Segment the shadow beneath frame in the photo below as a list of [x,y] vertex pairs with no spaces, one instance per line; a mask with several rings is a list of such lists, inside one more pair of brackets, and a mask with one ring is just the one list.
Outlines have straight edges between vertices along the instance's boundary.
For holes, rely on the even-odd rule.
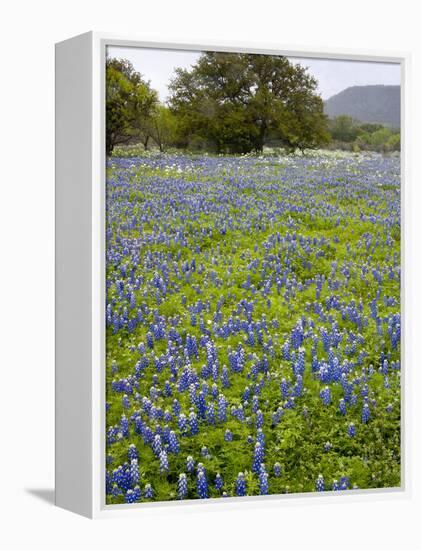
[[25,492],[51,505],[55,505],[55,491],[54,489],[42,488],[25,488]]

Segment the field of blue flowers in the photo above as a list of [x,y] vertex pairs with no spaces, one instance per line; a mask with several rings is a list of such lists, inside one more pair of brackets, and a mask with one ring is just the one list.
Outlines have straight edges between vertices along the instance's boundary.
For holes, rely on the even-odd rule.
[[365,154],[316,153],[309,156],[260,156],[225,157],[172,154],[152,154],[130,158],[111,157],[107,166],[106,397],[106,490],[107,504],[388,487],[400,486],[400,157]]

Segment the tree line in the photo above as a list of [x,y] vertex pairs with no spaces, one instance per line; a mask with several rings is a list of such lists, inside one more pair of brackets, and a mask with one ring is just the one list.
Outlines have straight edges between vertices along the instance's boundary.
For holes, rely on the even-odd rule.
[[328,129],[331,136],[330,148],[341,149],[355,151],[368,150],[372,151],[385,152],[399,151],[401,146],[400,141],[400,130],[376,123],[362,123],[349,116],[341,115],[334,118],[328,121]]
[[266,143],[275,141],[289,149],[302,149],[318,147],[329,142],[327,120],[323,112],[323,102],[316,92],[317,82],[303,67],[291,63],[286,57],[247,54],[206,52],[191,69],[176,69],[169,86],[170,95],[166,106],[159,102],[157,93],[127,60],[111,58],[106,61],[106,105],[107,127],[106,131],[107,153],[110,154],[116,145],[137,142],[142,142],[146,150],[153,142],[162,151],[170,146],[230,153],[244,153],[252,151],[262,151]]
[[[291,63],[286,57],[236,53],[205,52],[190,69],[176,69],[169,85],[169,97],[165,105],[160,103],[158,94],[127,59],[108,58],[106,62],[106,149],[109,156],[117,145],[141,143],[145,149],[154,148],[164,151],[171,147],[220,153],[235,153],[262,152],[265,145],[274,145],[292,151],[318,148],[329,145],[332,141],[336,144],[348,144],[357,140],[362,149],[364,139],[381,129],[356,128],[357,124],[341,116],[336,121],[329,121],[323,111],[323,102],[317,91],[317,81],[300,65]],[[379,140],[381,136],[375,134],[372,139]]]

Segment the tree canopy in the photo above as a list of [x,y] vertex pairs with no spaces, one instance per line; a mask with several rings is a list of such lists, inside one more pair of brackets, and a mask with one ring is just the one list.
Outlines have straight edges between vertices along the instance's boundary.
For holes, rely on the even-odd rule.
[[178,69],[169,87],[170,91],[169,105],[173,113],[178,117],[185,144],[198,135],[207,145],[214,147],[217,152],[236,152],[261,151],[268,138],[278,140],[285,146],[294,149],[314,148],[328,142],[329,136],[321,98],[316,92],[317,82],[302,66],[291,63],[286,57],[237,53],[224,53],[206,52],[190,70]]
[[140,73],[136,72],[129,61],[120,59],[108,58],[106,64],[106,146],[107,154],[111,153],[115,145],[128,143],[135,137],[139,137],[140,132],[148,125],[151,116],[158,103],[158,96],[156,91],[151,88],[149,82],[144,81]]

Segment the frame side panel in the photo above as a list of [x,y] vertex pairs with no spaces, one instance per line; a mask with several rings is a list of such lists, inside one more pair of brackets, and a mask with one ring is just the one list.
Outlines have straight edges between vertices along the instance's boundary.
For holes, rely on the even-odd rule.
[[92,290],[91,286],[92,262],[92,34],[88,33],[56,45],[56,154],[56,318],[56,429],[56,474],[55,485],[56,505],[92,518],[92,313]]

